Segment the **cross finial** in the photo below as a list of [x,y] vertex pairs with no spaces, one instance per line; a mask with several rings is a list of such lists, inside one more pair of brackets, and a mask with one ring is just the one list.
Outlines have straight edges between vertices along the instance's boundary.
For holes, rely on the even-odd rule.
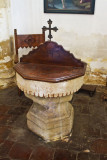
[[43,28],[43,32],[46,32],[44,31],[49,30],[49,34],[48,37],[50,40],[50,42],[53,37],[51,34],[51,32],[52,30],[56,32],[58,29],[59,28],[55,27],[51,28],[51,27],[52,22],[50,18],[47,22],[48,22],[49,26],[49,28],[48,28],[45,26],[43,26],[42,30]]

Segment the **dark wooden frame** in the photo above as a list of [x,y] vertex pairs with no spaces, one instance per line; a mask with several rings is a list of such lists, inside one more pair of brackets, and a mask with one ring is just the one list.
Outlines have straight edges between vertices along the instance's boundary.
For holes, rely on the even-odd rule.
[[45,33],[43,29],[42,30],[42,34],[27,34],[23,35],[25,34],[21,35],[17,34],[17,29],[14,29],[15,46],[16,52],[14,63],[15,62],[16,63],[18,63],[18,50],[21,46],[21,48],[27,47],[25,48],[29,47],[33,47],[31,46],[36,47],[37,45],[37,48],[40,44],[45,42]]
[[90,10],[84,10],[86,9],[81,10],[77,10],[65,9],[49,9],[48,6],[48,0],[44,0],[44,13],[62,13],[75,14],[94,14],[95,2],[95,0],[91,0],[91,6]]

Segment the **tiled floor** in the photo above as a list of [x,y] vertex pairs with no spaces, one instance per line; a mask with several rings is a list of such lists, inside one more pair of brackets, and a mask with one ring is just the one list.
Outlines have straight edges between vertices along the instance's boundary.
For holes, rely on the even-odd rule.
[[72,103],[74,107],[75,114],[73,132],[72,136],[67,138],[64,140],[50,143],[46,143],[38,136],[29,131],[26,124],[26,114],[28,110],[32,103],[32,101],[28,99],[24,96],[19,97],[17,93],[17,87],[12,87],[4,90],[0,90],[0,160],[107,160],[107,101],[102,101],[101,96],[102,87],[97,87],[97,91],[93,97],[90,97],[87,93],[83,93],[75,94]]

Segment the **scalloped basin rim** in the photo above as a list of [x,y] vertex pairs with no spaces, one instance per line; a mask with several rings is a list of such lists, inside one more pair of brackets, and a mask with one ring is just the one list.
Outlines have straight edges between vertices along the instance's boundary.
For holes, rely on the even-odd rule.
[[47,82],[31,80],[25,79],[17,73],[16,74],[16,78],[18,87],[23,91],[28,94],[31,95],[38,97],[46,97],[44,98],[51,97],[61,97],[70,95],[79,90],[83,84],[84,80],[84,76],[79,77],[74,79],[69,80],[56,83]]

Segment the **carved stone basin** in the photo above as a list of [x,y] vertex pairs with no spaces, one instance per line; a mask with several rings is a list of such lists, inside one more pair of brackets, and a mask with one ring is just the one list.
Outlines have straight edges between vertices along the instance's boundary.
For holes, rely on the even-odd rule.
[[44,140],[49,141],[53,141],[64,138],[66,135],[70,134],[73,124],[74,111],[72,106],[69,102],[72,98],[74,92],[78,91],[82,85],[86,67],[86,63],[83,62],[77,59],[69,52],[64,50],[63,47],[54,42],[46,42],[41,45],[22,58],[21,57],[21,62],[14,67],[16,71],[16,78],[18,87],[23,91],[27,97],[33,100],[33,104],[27,114],[27,122],[28,128],[37,134],[41,136]]

